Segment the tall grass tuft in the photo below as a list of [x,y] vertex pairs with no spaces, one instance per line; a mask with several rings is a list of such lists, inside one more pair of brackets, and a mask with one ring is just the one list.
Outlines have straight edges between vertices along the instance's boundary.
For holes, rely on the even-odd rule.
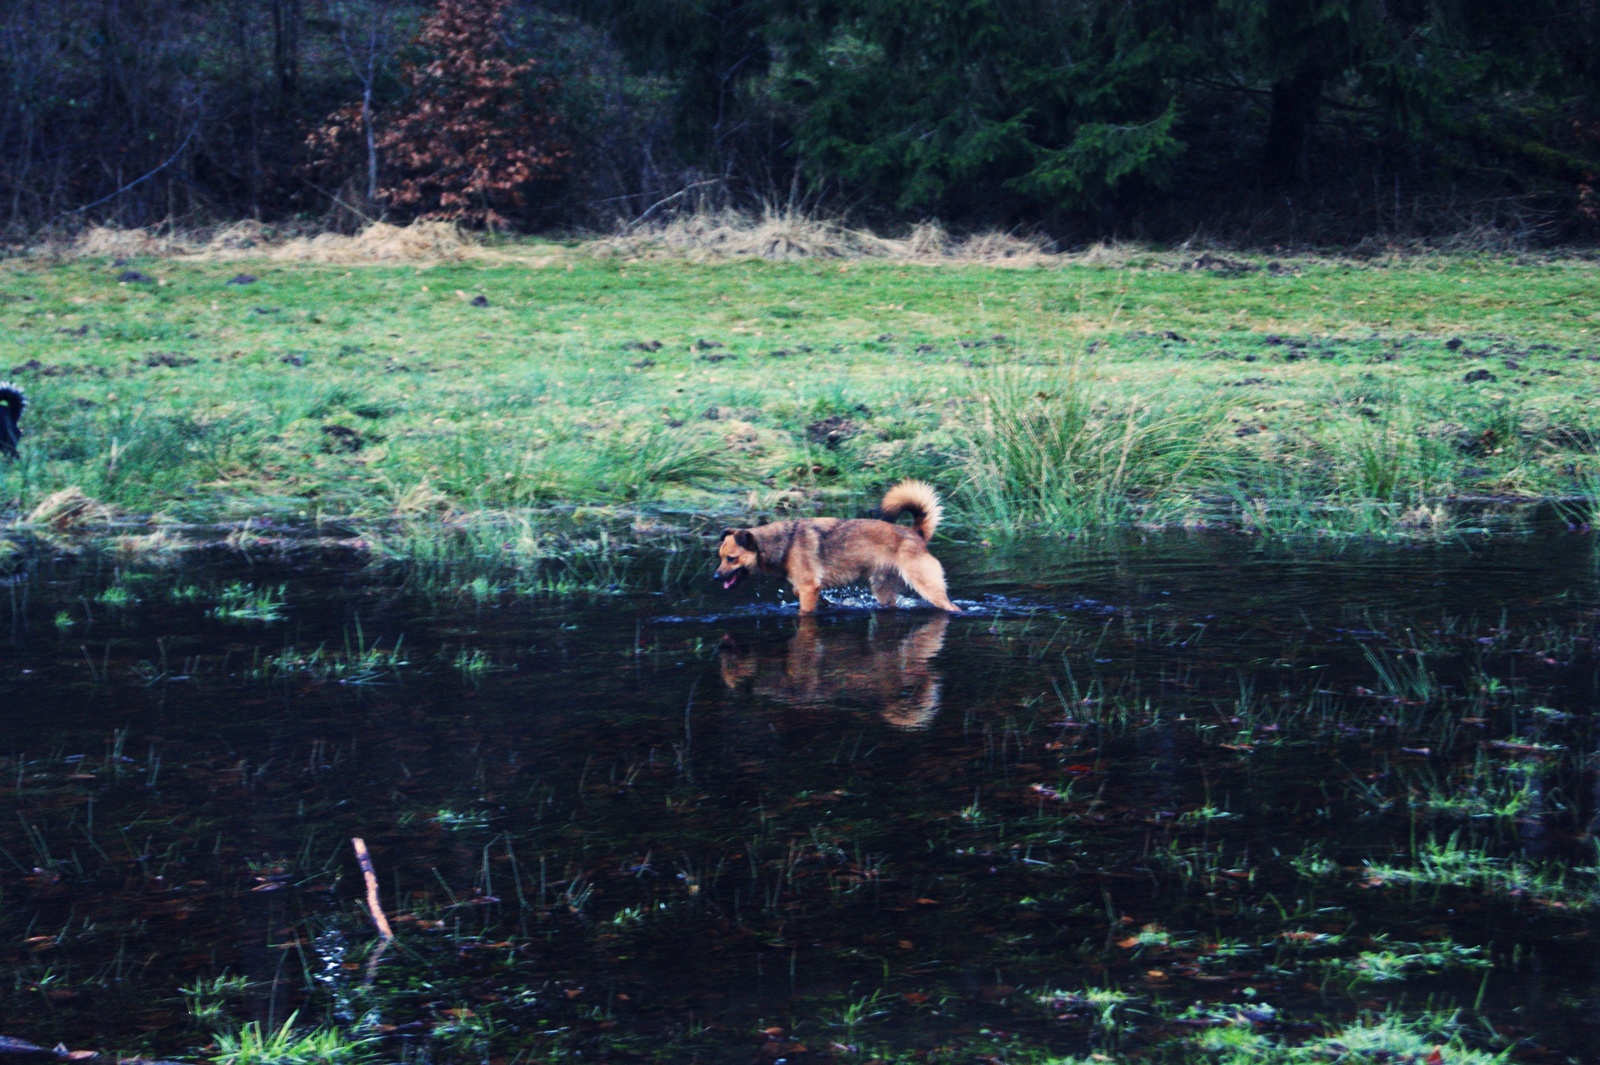
[[215,1035],[214,1065],[350,1065],[371,1060],[372,1056],[367,1040],[349,1038],[335,1029],[321,1028],[302,1033],[294,1028],[298,1013],[292,1014],[278,1030],[264,1029],[259,1021],[248,1022],[236,1034],[221,1032]]
[[1339,415],[1328,428],[1325,437],[1330,453],[1335,497],[1350,504],[1421,504],[1449,491],[1453,460],[1448,443],[1424,432],[1424,423],[1412,406],[1401,402],[1374,419],[1358,414]]
[[590,503],[654,500],[669,488],[709,484],[727,476],[725,451],[720,442],[686,430],[654,425],[593,431],[552,419],[549,423],[509,433],[501,426],[471,426],[453,434],[443,447],[428,448],[391,461],[385,475],[398,482],[417,475],[428,457],[436,463],[425,471],[443,497],[462,506],[477,509],[517,508],[572,498]]
[[1221,422],[1205,405],[1182,407],[1136,397],[1114,403],[1095,399],[1080,362],[1061,371],[1042,373],[1012,368],[999,368],[974,383],[975,409],[970,426],[958,436],[960,481],[955,500],[964,519],[982,529],[1008,529],[1034,525],[1047,531],[1064,532],[1130,521],[1175,519],[1193,504],[1193,491],[1207,479],[1206,444]]

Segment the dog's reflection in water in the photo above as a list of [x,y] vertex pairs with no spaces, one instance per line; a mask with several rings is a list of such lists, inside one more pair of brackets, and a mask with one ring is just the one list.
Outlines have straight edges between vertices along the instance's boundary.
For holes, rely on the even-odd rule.
[[782,650],[741,645],[729,635],[723,638],[719,656],[722,679],[729,689],[746,689],[756,696],[800,707],[860,706],[875,710],[888,724],[901,729],[923,729],[931,723],[940,708],[942,677],[931,662],[943,647],[949,615],[938,611],[907,625],[909,619],[874,616],[867,626],[831,624],[811,616],[800,617],[796,631]]

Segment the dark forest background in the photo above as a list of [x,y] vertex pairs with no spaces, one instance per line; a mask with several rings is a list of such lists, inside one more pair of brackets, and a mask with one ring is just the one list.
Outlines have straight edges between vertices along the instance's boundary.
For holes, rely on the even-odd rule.
[[1404,239],[1560,243],[1600,236],[1600,0],[428,0],[2,0],[0,21],[0,230],[15,240],[90,224],[199,226],[241,217],[347,230],[373,218],[445,217],[518,232],[605,227],[685,210],[783,205],[886,228],[932,217],[959,228],[1014,228],[1070,242],[1109,237],[1301,245]]

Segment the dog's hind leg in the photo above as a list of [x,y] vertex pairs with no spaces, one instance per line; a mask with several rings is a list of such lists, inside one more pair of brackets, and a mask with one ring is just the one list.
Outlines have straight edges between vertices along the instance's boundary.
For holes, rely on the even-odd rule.
[[923,598],[935,606],[949,612],[960,612],[960,608],[954,605],[948,597],[942,565],[930,554],[922,554],[918,557],[902,562],[899,567],[900,576]]
[[872,573],[869,579],[869,583],[872,593],[881,607],[887,609],[896,607],[899,595],[903,592],[905,586],[899,575],[891,570],[880,570]]

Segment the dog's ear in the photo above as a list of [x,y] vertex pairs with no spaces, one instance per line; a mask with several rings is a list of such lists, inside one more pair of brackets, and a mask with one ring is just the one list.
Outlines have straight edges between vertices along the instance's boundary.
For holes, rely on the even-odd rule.
[[749,529],[740,529],[733,531],[735,542],[743,550],[753,551],[757,551],[757,541]]
[[718,537],[719,543],[731,535],[735,535],[736,529],[729,527],[722,530]]

